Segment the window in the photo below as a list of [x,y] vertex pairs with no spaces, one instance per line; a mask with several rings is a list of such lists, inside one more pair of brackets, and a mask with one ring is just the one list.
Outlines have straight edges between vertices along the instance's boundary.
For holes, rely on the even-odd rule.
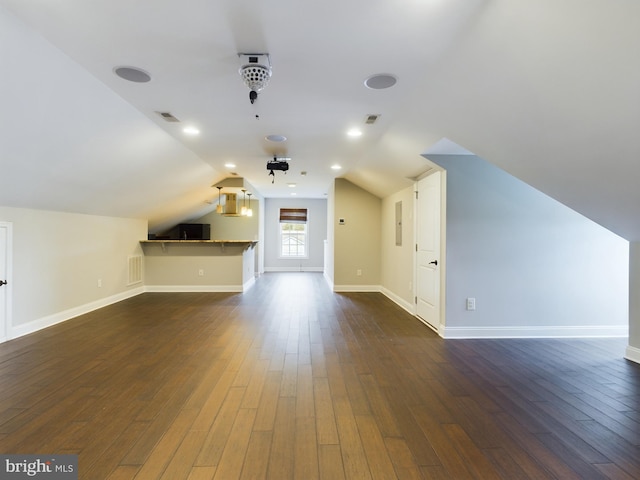
[[286,258],[299,258],[308,256],[307,223],[307,209],[292,209],[282,208],[279,215],[280,229],[280,256]]

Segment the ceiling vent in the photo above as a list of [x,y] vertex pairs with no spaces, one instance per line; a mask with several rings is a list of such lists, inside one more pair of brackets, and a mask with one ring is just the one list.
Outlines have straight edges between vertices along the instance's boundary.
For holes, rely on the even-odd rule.
[[381,116],[378,114],[370,114],[366,116],[365,120],[365,124],[370,125],[374,124],[378,119]]
[[165,121],[175,123],[181,122],[179,120],[170,113],[168,112],[155,112],[159,114]]

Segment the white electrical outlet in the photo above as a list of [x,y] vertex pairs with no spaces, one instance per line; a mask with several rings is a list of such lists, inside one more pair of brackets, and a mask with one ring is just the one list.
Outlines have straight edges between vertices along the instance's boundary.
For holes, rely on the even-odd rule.
[[98,279],[97,282],[97,287],[100,288],[102,287],[102,279]]
[[469,312],[470,311],[476,310],[476,299],[473,297],[468,297],[466,300],[466,308]]

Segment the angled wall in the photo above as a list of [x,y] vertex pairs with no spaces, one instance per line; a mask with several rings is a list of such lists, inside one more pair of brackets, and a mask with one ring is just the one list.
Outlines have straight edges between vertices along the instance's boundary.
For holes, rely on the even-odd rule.
[[73,317],[144,292],[144,277],[137,283],[129,284],[128,260],[130,256],[142,256],[142,250],[139,242],[147,236],[147,224],[145,220],[88,215],[6,207],[0,206],[0,221],[9,222],[13,225],[12,276],[11,280],[12,321],[9,327],[9,339],[30,333]]
[[[445,337],[510,336],[567,336],[626,335],[628,330],[628,302],[629,246],[628,242],[478,157],[470,155],[433,155],[428,158],[447,170],[447,285]],[[476,298],[476,311],[466,311],[465,299]]]

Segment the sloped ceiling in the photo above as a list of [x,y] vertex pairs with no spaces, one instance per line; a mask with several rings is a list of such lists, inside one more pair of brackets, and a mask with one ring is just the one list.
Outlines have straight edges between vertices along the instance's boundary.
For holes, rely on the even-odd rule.
[[[210,186],[235,173],[254,185],[257,196],[323,198],[334,176],[342,176],[382,198],[411,184],[411,178],[429,169],[428,152],[464,148],[500,167],[629,240],[640,240],[640,135],[640,67],[637,58],[640,45],[640,3],[633,1],[551,0],[362,0],[321,2],[233,0],[179,2],[167,0],[56,0],[0,0],[0,103],[0,205],[147,218],[152,230],[207,212],[218,192]],[[238,72],[240,52],[269,52],[273,67],[272,80],[252,106]],[[152,75],[149,83],[130,83],[112,73],[115,66],[138,66]],[[367,89],[363,81],[378,72],[396,75],[398,84],[386,90]],[[276,154],[291,157],[289,173],[269,177],[265,162]],[[196,137],[185,136],[181,129],[192,124],[202,132]],[[180,122],[167,124],[157,112],[170,111]],[[358,126],[364,133],[359,139],[346,137],[347,129]],[[288,137],[277,145],[264,140],[271,133]],[[363,124],[368,114],[381,115],[374,125]]]

